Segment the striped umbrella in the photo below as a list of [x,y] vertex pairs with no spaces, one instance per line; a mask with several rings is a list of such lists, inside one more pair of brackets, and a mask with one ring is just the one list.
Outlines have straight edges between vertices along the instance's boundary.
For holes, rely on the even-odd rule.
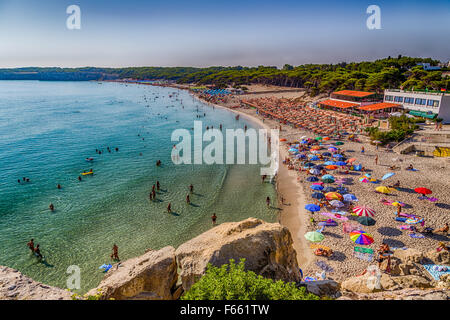
[[368,207],[364,206],[358,206],[354,208],[353,211],[357,216],[363,216],[374,217],[375,213],[376,212],[372,209]]
[[362,245],[369,245],[373,243],[374,241],[373,237],[369,234],[364,231],[352,231],[350,234],[350,239],[357,244]]

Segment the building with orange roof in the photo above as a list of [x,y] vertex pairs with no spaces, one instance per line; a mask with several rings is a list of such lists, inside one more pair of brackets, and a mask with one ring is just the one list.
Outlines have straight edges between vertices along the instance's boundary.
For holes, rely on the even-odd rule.
[[383,100],[382,95],[379,95],[375,92],[369,92],[350,90],[343,90],[339,91],[336,91],[331,94],[331,98],[349,101],[360,102],[370,102],[381,101]]

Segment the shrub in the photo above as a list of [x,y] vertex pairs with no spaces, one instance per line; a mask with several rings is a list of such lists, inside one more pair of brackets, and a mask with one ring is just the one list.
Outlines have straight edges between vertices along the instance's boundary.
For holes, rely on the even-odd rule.
[[240,263],[236,265],[232,258],[229,264],[225,264],[220,267],[215,267],[209,264],[205,275],[182,296],[180,300],[319,300],[319,297],[307,292],[305,288],[297,288],[294,283],[286,283],[280,280],[276,282],[258,275],[251,271],[245,271],[245,259],[241,259]]

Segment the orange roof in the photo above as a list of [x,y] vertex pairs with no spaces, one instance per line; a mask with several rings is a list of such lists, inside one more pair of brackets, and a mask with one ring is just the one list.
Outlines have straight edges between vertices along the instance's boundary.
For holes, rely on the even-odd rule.
[[368,96],[373,95],[376,93],[374,92],[367,92],[359,91],[347,90],[343,90],[341,91],[333,92],[333,94],[335,94],[347,96],[360,97],[364,97]]
[[394,107],[401,107],[401,105],[400,104],[388,103],[384,102],[382,103],[378,103],[364,106],[357,108],[364,111],[372,111]]
[[327,99],[329,100],[327,100],[320,102],[319,103],[324,105],[341,108],[347,108],[360,106],[358,105],[360,104],[347,102],[342,101]]

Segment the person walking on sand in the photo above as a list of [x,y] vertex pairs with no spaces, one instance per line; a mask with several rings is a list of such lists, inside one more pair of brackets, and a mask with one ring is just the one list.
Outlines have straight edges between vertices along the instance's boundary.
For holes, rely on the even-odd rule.
[[217,217],[215,213],[213,213],[213,215],[211,217],[213,226],[217,225],[216,224]]
[[118,255],[118,247],[115,243],[112,248],[113,252],[111,255],[111,259],[115,260],[116,261],[120,261],[120,259]]
[[375,160],[375,164],[378,165],[378,155],[376,155]]
[[27,243],[27,247],[33,252],[34,252],[34,239],[32,239]]

